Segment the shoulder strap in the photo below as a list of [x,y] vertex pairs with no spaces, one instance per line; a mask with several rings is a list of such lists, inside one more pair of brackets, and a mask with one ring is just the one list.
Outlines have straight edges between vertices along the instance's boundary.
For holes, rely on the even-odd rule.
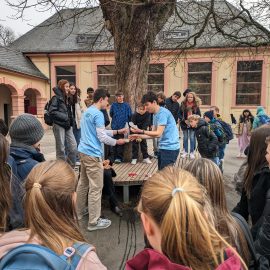
[[58,270],[62,269],[66,269],[67,263],[66,261],[65,261],[55,253],[51,250],[45,247],[39,245],[31,244],[24,244],[10,251],[7,255],[2,258],[0,265],[0,269],[4,269],[4,268],[16,255],[23,254],[35,254],[40,256],[46,263],[49,267],[49,269]]

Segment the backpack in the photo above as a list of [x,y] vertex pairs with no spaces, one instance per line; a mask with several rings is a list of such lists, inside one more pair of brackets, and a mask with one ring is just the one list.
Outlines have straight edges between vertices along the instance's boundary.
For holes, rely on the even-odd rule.
[[231,126],[227,123],[221,120],[217,120],[220,124],[221,125],[224,132],[226,136],[226,138],[228,142],[234,138],[233,132]]
[[259,120],[261,124],[262,125],[266,124],[270,124],[270,120],[269,116],[265,115],[258,115]]
[[44,121],[47,125],[52,126],[53,124],[53,120],[49,113],[49,108],[51,104],[51,100],[47,102],[44,108]]
[[84,243],[76,243],[71,247],[66,248],[63,255],[58,255],[50,249],[40,245],[30,244],[25,244],[20,246],[13,249],[5,255],[2,259],[0,263],[0,270],[21,270],[25,269],[30,270],[75,270],[79,264],[80,260],[84,254],[94,249],[90,244]]

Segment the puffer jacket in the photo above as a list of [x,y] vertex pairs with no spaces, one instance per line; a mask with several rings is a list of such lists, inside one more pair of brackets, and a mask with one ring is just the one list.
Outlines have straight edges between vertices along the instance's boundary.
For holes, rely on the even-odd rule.
[[180,111],[180,104],[178,102],[174,102],[171,97],[165,100],[165,106],[172,114],[177,124],[178,120]]
[[[185,130],[190,128],[191,127],[187,125],[185,121],[186,120],[187,120],[189,115],[188,114],[188,110],[184,102],[182,102],[180,108],[179,112],[180,124],[182,130]],[[192,114],[198,115],[201,116],[201,112],[199,107],[198,106],[194,106],[192,109]]]
[[51,104],[49,107],[49,113],[53,121],[53,123],[58,125],[66,129],[67,130],[71,127],[73,126],[73,118],[71,109],[71,105],[67,102],[66,103],[65,98],[61,90],[61,89],[57,88],[57,87],[53,89],[55,93],[55,97],[54,95],[51,100]]
[[198,143],[198,150],[200,154],[203,158],[213,158],[218,156],[218,139],[214,133],[210,128],[210,127],[204,119],[200,119],[196,128],[195,129],[195,133]]

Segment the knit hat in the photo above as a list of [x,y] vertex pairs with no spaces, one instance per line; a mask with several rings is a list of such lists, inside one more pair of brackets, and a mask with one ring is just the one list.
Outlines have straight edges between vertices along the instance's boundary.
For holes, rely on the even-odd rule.
[[214,112],[211,110],[206,112],[205,111],[204,116],[205,116],[210,119],[210,122],[214,117]]
[[31,114],[26,113],[19,116],[14,119],[10,126],[9,133],[11,140],[12,143],[23,143],[23,144],[31,146],[35,144],[41,140],[44,135],[44,130],[41,124],[36,117]]

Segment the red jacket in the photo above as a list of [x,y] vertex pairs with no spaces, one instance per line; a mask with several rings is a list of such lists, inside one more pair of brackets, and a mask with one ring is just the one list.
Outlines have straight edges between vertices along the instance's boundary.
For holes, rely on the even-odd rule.
[[[185,266],[173,263],[164,255],[152,249],[145,249],[142,251],[133,258],[128,261],[126,265],[126,270],[191,270],[190,268]],[[227,249],[226,251],[227,259],[221,264],[215,270],[240,270],[242,269],[240,260],[231,250]]]

